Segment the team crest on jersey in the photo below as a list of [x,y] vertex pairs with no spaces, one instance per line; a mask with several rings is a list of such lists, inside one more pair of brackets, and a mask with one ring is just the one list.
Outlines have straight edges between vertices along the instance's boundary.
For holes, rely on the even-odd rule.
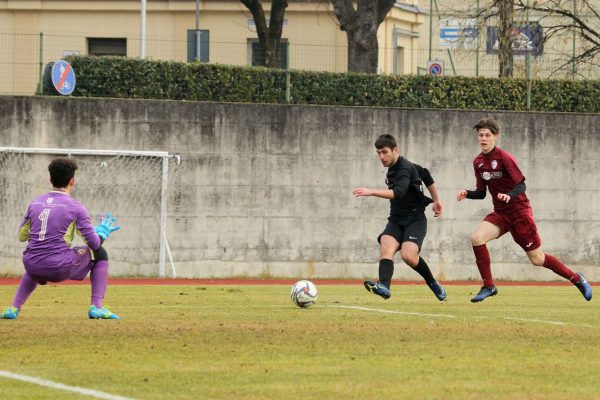
[[496,168],[498,164],[497,160],[492,160],[491,163],[492,169],[496,169]]
[[78,248],[80,249],[77,249],[77,252],[79,256],[82,256],[86,254],[86,250],[82,248]]

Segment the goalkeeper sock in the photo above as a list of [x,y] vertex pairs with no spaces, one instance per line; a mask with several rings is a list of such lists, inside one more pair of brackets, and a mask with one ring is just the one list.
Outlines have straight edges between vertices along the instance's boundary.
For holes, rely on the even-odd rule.
[[421,275],[428,285],[433,283],[437,281],[435,279],[433,276],[427,263],[420,257],[419,256],[419,261],[417,265],[413,267],[415,271],[419,273]]
[[108,282],[108,260],[98,260],[94,265],[90,272],[91,288],[92,293],[91,296],[91,304],[100,310],[103,306],[103,301],[105,294]]
[[20,310],[23,305],[31,294],[34,291],[38,284],[31,277],[27,272],[25,272],[19,284],[15,297],[13,301],[12,306]]
[[393,260],[387,259],[381,259],[379,263],[379,282],[389,289],[391,285],[391,280],[393,275],[394,269],[394,264]]

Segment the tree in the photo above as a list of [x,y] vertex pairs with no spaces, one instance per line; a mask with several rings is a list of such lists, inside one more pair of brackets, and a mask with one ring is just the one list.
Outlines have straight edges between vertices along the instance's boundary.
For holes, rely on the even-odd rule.
[[513,34],[514,14],[514,6],[512,0],[496,0],[499,12],[498,36],[499,46],[498,60],[499,62],[499,77],[512,77],[513,73],[513,44],[514,38]]
[[485,25],[491,21],[496,20],[499,28],[498,36],[499,44],[499,68],[501,77],[512,77],[513,67],[512,49],[514,36],[511,32],[514,25],[514,15],[518,14],[522,18],[528,14],[534,17],[535,21],[544,26],[544,42],[548,43],[550,39],[555,38],[560,43],[571,43],[577,38],[577,46],[564,46],[562,62],[553,72],[558,72],[568,66],[586,63],[592,66],[599,64],[600,44],[600,3],[596,0],[492,0],[489,4],[482,7],[479,13],[466,13],[472,17],[476,18],[480,27]]
[[489,4],[480,9],[481,10],[474,15],[467,11],[467,15],[474,17],[478,21],[477,25],[479,30],[486,26],[490,21],[494,21],[497,25],[498,56],[499,70],[499,77],[512,77],[514,61],[513,57],[514,27],[514,7],[513,0],[492,0]]
[[261,62],[264,60],[264,66],[274,68],[279,67],[279,58],[281,39],[285,10],[289,3],[285,0],[272,0],[271,5],[269,25],[267,25],[264,9],[260,0],[240,0],[243,5],[251,12],[254,20],[258,37],[261,47],[264,52],[264,58],[260,57]]
[[397,0],[356,0],[357,6],[355,10],[352,0],[331,0],[341,30],[346,32],[348,44],[348,71],[353,72],[376,73],[378,65],[378,46],[377,31],[379,26],[383,21],[385,17],[394,5]]
[[575,65],[585,63],[598,66],[600,62],[598,56],[600,54],[600,3],[596,0],[530,0],[512,0],[516,6],[516,10],[522,12],[536,12],[544,21],[545,34],[546,40],[553,37],[564,37],[573,35],[579,39],[579,44],[556,70],[561,69],[568,65]]

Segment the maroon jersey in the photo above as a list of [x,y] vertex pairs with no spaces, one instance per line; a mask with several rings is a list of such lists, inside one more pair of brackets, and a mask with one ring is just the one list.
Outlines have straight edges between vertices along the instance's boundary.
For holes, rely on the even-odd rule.
[[497,147],[495,147],[492,151],[487,154],[481,153],[474,159],[473,164],[476,178],[477,186],[476,190],[485,192],[488,188],[493,200],[494,210],[498,213],[504,214],[524,210],[532,210],[529,201],[524,192],[513,198],[507,204],[496,197],[500,193],[508,193],[518,184],[525,180],[518,166],[515,158],[507,152]]

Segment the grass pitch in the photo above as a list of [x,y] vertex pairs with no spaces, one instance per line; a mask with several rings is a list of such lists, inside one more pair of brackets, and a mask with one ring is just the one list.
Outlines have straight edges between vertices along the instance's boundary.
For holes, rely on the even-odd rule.
[[[600,399],[600,314],[594,301],[585,302],[575,287],[521,287],[499,286],[499,295],[476,305],[468,300],[480,289],[476,286],[446,286],[449,301],[439,303],[426,286],[394,285],[392,298],[387,301],[368,293],[358,285],[319,285],[319,303],[311,309],[296,308],[289,299],[290,286],[109,286],[107,301],[111,309],[123,318],[118,321],[87,320],[90,286],[39,286],[16,321],[0,320],[0,370],[133,399],[287,399],[293,397],[355,399]],[[84,395],[0,377],[0,399],[89,399]],[[17,288],[1,286],[0,299],[3,307],[9,304]]]

